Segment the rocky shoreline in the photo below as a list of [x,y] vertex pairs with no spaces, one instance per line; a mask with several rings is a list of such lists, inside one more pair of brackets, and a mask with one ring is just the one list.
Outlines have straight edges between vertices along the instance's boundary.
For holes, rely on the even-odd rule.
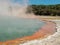
[[25,42],[37,39],[41,38],[39,39],[41,39],[46,37],[56,32],[56,24],[54,22],[48,21],[43,21],[46,22],[46,26],[45,24],[41,29],[38,29],[40,30],[31,36],[29,36],[17,39],[9,41],[4,42],[0,42],[0,45],[18,45]]

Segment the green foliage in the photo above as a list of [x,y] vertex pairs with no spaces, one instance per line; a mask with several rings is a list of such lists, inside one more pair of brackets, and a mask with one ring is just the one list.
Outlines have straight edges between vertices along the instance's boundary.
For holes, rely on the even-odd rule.
[[39,15],[48,16],[60,16],[60,4],[56,4],[58,5],[32,5],[28,6],[27,11],[28,13],[32,13],[32,11],[35,15]]

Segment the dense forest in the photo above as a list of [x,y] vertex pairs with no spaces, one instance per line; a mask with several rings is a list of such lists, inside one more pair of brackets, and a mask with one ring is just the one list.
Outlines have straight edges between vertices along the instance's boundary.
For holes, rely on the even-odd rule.
[[60,16],[60,4],[55,4],[57,5],[32,5],[28,6],[27,11],[27,13],[34,13],[35,15],[46,16]]

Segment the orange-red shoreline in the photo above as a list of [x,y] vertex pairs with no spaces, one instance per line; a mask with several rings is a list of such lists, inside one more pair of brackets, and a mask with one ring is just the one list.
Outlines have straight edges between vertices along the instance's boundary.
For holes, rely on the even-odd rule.
[[56,24],[54,22],[48,21],[44,21],[47,23],[40,29],[38,30],[40,31],[38,31],[31,36],[27,36],[22,38],[19,38],[17,39],[4,42],[0,42],[0,45],[17,45],[24,42],[31,40],[42,38],[43,38],[56,32]]

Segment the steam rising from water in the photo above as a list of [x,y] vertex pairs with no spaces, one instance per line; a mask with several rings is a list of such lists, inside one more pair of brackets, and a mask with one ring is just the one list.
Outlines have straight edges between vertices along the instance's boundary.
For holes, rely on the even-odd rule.
[[[43,26],[45,24],[39,20],[38,21],[34,19],[32,20],[33,19],[25,19],[24,17],[27,17],[29,18],[30,16],[28,17],[27,15],[25,12],[26,12],[26,9],[28,5],[27,6],[27,1],[29,0],[21,0],[21,2],[16,3],[18,2],[13,2],[17,0],[0,0],[0,41],[4,41],[17,38],[20,37],[27,36],[28,34],[26,33],[29,33],[29,35],[33,33],[34,33],[35,30],[39,30],[37,29],[41,27],[40,26]],[[18,16],[23,17],[23,18],[18,18],[15,16]],[[33,16],[32,15],[32,17],[33,17]],[[40,24],[40,22],[41,22],[41,23]],[[41,24],[42,24],[43,25],[41,25]],[[35,28],[35,26],[36,26],[36,27]],[[4,32],[4,30],[5,30],[5,31]]]
[[27,5],[28,0],[20,0],[22,1],[17,0],[20,1],[18,3],[13,1],[17,1],[15,0],[0,0],[0,15],[10,15],[14,16],[12,15],[16,16],[17,15],[24,16],[26,13],[25,14]]

